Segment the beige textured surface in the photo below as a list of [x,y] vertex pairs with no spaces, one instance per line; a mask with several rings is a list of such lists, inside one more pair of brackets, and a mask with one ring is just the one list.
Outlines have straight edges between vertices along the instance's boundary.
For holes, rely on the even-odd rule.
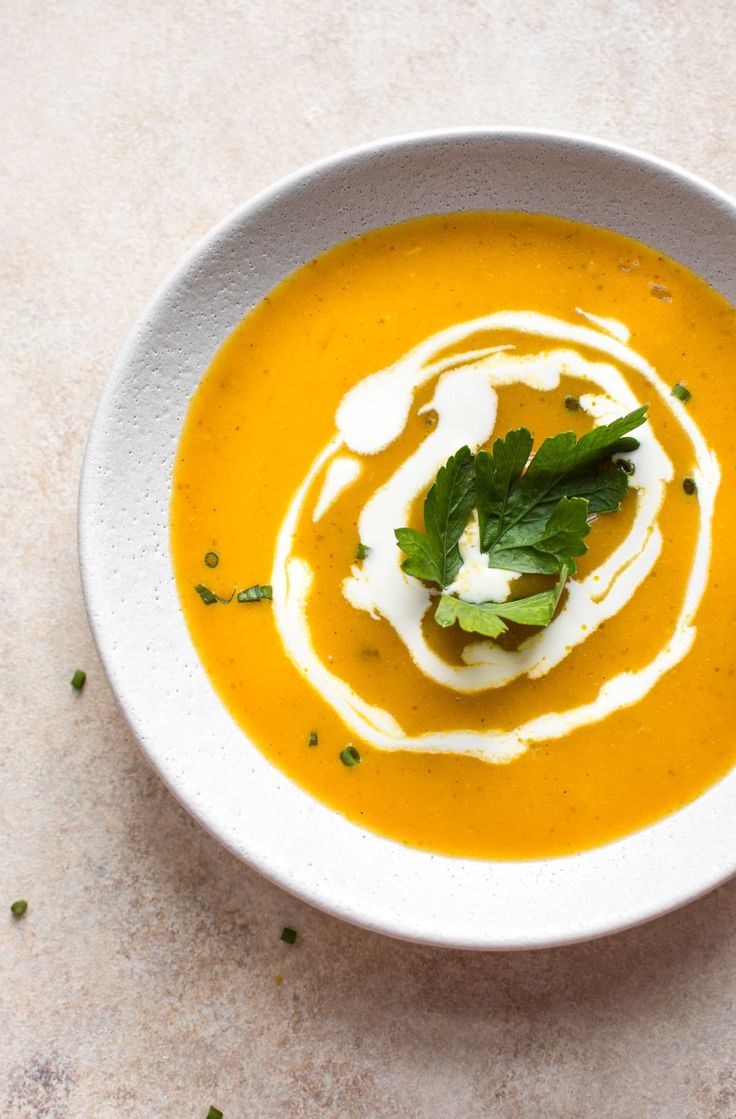
[[[702,9],[676,0],[376,1],[194,0],[4,1],[0,47],[1,294],[0,470],[5,568],[0,597],[0,785],[0,1116],[49,1119],[157,1116],[202,1119],[213,1102],[231,1119],[386,1117],[390,1119],[729,1119],[736,1116],[736,884],[643,929],[586,946],[515,956],[464,955],[402,945],[350,928],[295,902],[234,861],[185,816],[139,755],[97,664],[80,599],[75,550],[75,498],[84,437],[106,370],[142,304],[185,249],[240,200],[302,162],[381,134],[461,123],[529,124],[581,130],[643,146],[736,191],[735,3],[715,0]],[[67,678],[77,664],[90,673],[84,693],[72,695]],[[13,922],[6,907],[17,895],[30,898],[27,918]],[[293,949],[278,941],[285,922],[301,933]]]

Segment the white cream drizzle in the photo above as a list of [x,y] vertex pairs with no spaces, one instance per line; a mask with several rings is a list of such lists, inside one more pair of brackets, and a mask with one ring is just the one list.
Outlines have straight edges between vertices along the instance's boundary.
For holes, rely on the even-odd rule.
[[580,308],[576,308],[576,313],[615,338],[622,343],[625,344],[629,342],[631,335],[630,329],[623,323],[615,318],[603,317],[585,311]]
[[458,542],[459,551],[463,563],[455,579],[446,589],[446,593],[455,595],[464,601],[478,604],[491,601],[504,602],[509,598],[513,581],[519,577],[517,573],[501,569],[490,567],[488,556],[481,551],[478,513],[474,509],[471,518]]
[[[705,587],[710,559],[713,504],[720,477],[718,463],[690,416],[648,362],[625,344],[630,334],[624,324],[577,310],[599,330],[531,312],[499,312],[447,328],[427,339],[389,367],[365,378],[345,395],[336,413],[337,434],[317,457],[294,498],[279,533],[272,577],[276,621],[288,656],[355,733],[379,748],[469,753],[497,763],[512,759],[534,742],[559,737],[640,700],[666,671],[685,657],[695,637],[693,619]],[[551,625],[509,652],[486,640],[467,643],[461,666],[448,664],[426,644],[421,623],[433,600],[427,587],[402,572],[392,529],[406,523],[409,507],[452,453],[466,443],[474,450],[493,436],[498,387],[520,382],[543,391],[554,390],[565,373],[591,384],[580,403],[597,424],[608,422],[639,405],[623,373],[611,361],[640,373],[669,408],[693,445],[701,527],[680,616],[663,649],[645,669],[622,673],[603,684],[594,702],[570,710],[545,714],[511,732],[459,730],[408,736],[389,712],[367,703],[315,654],[305,612],[313,577],[308,563],[292,553],[296,529],[315,481],[325,474],[312,519],[317,521],[360,472],[360,462],[351,455],[378,454],[403,432],[418,387],[436,378],[433,400],[424,408],[436,411],[438,424],[365,505],[359,519],[359,538],[370,545],[370,554],[344,579],[343,592],[352,606],[388,621],[405,644],[419,670],[434,681],[464,694],[502,686],[523,675],[540,678],[626,605],[656,563],[663,543],[657,520],[673,467],[648,422],[635,433],[641,444],[631,482],[637,501],[633,524],[624,542],[587,578],[568,582],[566,600]],[[470,602],[508,597],[512,573],[492,571],[477,546],[477,531],[470,522],[460,546],[463,564],[452,589]],[[562,344],[528,357],[514,354],[512,345],[488,347],[442,357],[441,352],[476,334],[494,331],[537,335]],[[580,355],[574,346],[595,350],[610,360],[593,361]]]
[[322,487],[313,512],[312,519],[316,524],[332,506],[342,492],[357,480],[362,470],[359,460],[352,456],[338,455],[328,465]]

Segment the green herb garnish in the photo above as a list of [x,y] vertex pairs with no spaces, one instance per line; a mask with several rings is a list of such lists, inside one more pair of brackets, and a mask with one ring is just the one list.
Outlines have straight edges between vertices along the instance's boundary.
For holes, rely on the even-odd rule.
[[694,495],[697,491],[697,485],[695,479],[691,477],[686,477],[683,481],[682,486],[685,493],[689,496]]
[[691,391],[685,386],[684,382],[680,381],[673,386],[671,390],[671,395],[686,404],[691,399],[692,395]]
[[217,553],[213,551],[210,551],[205,554],[204,558],[204,562],[207,567],[213,569],[217,567],[219,563],[219,557]]
[[314,730],[310,732],[308,743],[309,747],[318,747],[318,733]]
[[211,1105],[207,1114],[207,1119],[223,1119],[223,1112]]
[[461,629],[493,638],[498,637],[508,629],[505,620],[532,626],[547,626],[552,620],[567,578],[567,568],[563,567],[558,581],[554,587],[534,595],[502,603],[492,603],[474,604],[465,602],[453,596],[441,595],[435,614],[435,619],[442,627],[448,627],[457,621]]
[[237,596],[238,603],[255,602],[265,600],[272,600],[272,589],[271,585],[264,585],[256,584],[245,589],[239,592]]
[[425,535],[412,528],[401,528],[394,530],[397,542],[408,558],[401,565],[406,573],[424,581],[434,583],[443,588],[451,583],[461,565],[458,541],[466,526],[476,500],[474,468],[474,458],[468,447],[463,447],[440,468],[436,481],[428,491],[424,504]]
[[356,561],[362,561],[366,559],[370,553],[370,548],[362,542],[358,544],[356,551]]
[[11,912],[16,919],[24,916],[28,908],[28,902],[24,899],[20,899],[13,902],[10,907]]
[[231,602],[235,592],[234,590],[227,599],[221,597],[205,586],[201,584],[197,584],[194,588],[196,592],[201,598],[205,605],[211,605],[217,603],[225,605]]
[[80,669],[76,669],[73,674],[70,681],[71,686],[76,690],[80,690],[83,688],[86,681],[86,673]]
[[480,451],[475,456],[464,446],[441,468],[424,501],[424,534],[410,527],[395,530],[397,542],[406,555],[401,567],[408,574],[445,590],[452,584],[462,564],[458,544],[473,511],[477,509],[481,551],[488,557],[489,566],[522,574],[564,575],[560,585],[538,594],[504,603],[469,604],[443,593],[437,608],[436,621],[446,627],[458,621],[463,629],[493,637],[506,631],[504,619],[530,625],[546,625],[551,621],[568,575],[576,573],[575,558],[588,551],[584,539],[590,531],[589,517],[619,510],[628,489],[627,470],[611,456],[637,449],[640,444],[628,434],[646,421],[647,404],[614,422],[595,428],[578,439],[571,430],[545,439],[530,461],[534,439],[526,428],[517,429],[496,440],[490,452]]
[[[272,586],[256,584],[238,592],[237,601],[241,603],[252,602],[272,599]],[[235,588],[228,598],[222,598],[210,589],[202,584],[197,584],[194,589],[207,606],[217,603],[227,605],[232,601],[236,593]]]
[[361,757],[357,749],[351,744],[349,744],[339,755],[341,762],[347,767],[353,767],[357,765],[361,762]]
[[281,934],[281,940],[287,944],[292,945],[296,942],[297,936],[297,931],[289,927],[284,927]]

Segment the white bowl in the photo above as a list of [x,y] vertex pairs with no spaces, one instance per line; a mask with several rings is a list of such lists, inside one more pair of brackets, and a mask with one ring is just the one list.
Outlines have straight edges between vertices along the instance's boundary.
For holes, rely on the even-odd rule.
[[386,934],[431,944],[480,949],[526,949],[583,940],[645,921],[709,890],[736,871],[736,770],[677,814],[620,841],[576,856],[524,862],[475,861],[423,853],[367,832],[311,798],[266,760],[225,709],[205,674],[182,618],[169,555],[169,512],[172,466],[188,402],[212,356],[241,319],[282,277],[329,247],[366,230],[430,213],[475,209],[525,210],[556,214],[608,227],[653,245],[696,271],[732,301],[736,300],[736,202],[679,168],[629,149],[576,136],[507,129],[476,129],[395,138],[350,151],[297,172],[248,202],[204,238],[159,290],[128,340],[106,384],[89,437],[80,488],[79,533],[82,575],[90,622],[112,686],[145,753],[177,797],[204,826],[238,856],[287,890],[340,917]]

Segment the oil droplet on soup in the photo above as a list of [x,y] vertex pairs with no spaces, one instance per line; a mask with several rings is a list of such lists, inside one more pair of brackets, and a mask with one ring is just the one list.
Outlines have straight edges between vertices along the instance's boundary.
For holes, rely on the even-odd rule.
[[[736,608],[728,545],[736,536],[736,506],[728,449],[736,410],[730,385],[736,341],[736,314],[724,299],[691,272],[648,247],[605,230],[542,215],[473,213],[427,218],[376,231],[334,248],[290,276],[244,319],[215,357],[192,400],[181,438],[172,492],[171,537],[175,573],[185,617],[203,664],[225,704],[261,751],[308,792],[362,826],[412,846],[453,855],[509,859],[568,854],[610,841],[665,816],[699,795],[733,765],[731,694],[736,660],[730,625]],[[553,623],[523,640],[493,642],[433,623],[427,587],[402,575],[392,531],[413,518],[439,465],[464,443],[486,446],[512,428],[528,427],[536,442],[566,429],[582,436],[615,404],[618,416],[642,401],[651,406],[623,511],[598,518]],[[223,598],[250,587],[250,597],[206,603],[196,586]],[[668,387],[683,382],[693,395],[687,402],[670,398]],[[214,551],[219,558],[216,571],[203,562]]]

